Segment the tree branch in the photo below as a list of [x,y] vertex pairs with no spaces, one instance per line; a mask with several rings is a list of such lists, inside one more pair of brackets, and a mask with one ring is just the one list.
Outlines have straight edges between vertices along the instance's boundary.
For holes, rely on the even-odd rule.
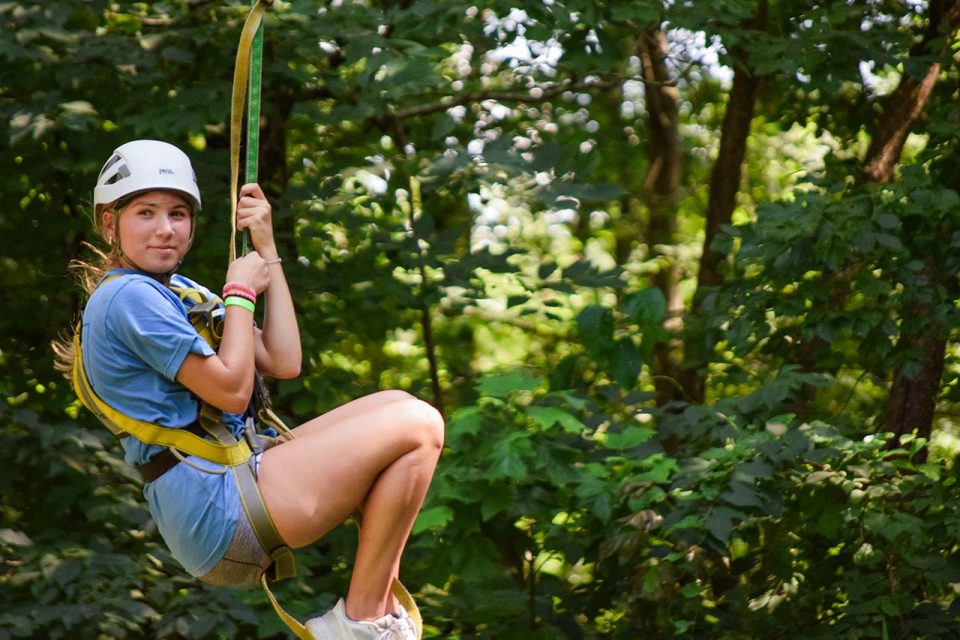
[[395,111],[389,115],[393,118],[401,120],[447,110],[452,107],[476,103],[486,100],[496,100],[502,102],[535,103],[558,96],[567,91],[585,91],[601,89],[609,89],[626,79],[618,75],[606,80],[589,82],[584,81],[576,82],[569,81],[547,87],[533,87],[539,88],[541,92],[495,91],[487,91],[473,92],[456,96],[446,96],[436,103],[424,104]]

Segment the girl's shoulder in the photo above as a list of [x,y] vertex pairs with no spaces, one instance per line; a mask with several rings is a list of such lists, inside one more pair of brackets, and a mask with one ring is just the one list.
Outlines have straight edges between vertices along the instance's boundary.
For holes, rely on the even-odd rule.
[[180,274],[175,274],[171,277],[170,288],[175,291],[182,290],[195,290],[203,292],[203,293],[208,296],[212,293],[208,288],[197,282],[187,277]]
[[111,300],[119,296],[126,298],[150,297],[154,292],[163,294],[165,287],[154,279],[144,274],[134,270],[120,269],[114,269],[106,274],[98,284],[91,296],[91,302],[96,298]]
[[[176,308],[181,306],[180,298],[173,290],[151,277],[139,271],[128,269],[114,269],[104,276],[88,300],[87,307],[114,307],[118,305],[127,308],[148,307],[160,305],[173,304]],[[189,283],[196,288],[200,286],[189,279],[175,274],[170,283]]]

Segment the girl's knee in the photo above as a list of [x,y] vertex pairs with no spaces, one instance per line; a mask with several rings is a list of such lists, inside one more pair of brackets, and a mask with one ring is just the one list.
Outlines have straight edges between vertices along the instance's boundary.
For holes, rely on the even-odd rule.
[[408,400],[404,401],[404,409],[407,419],[407,427],[416,436],[419,445],[438,449],[442,448],[444,440],[444,422],[443,418],[437,409],[428,403],[410,396]]
[[416,400],[415,396],[403,390],[390,389],[386,390],[378,391],[368,396],[377,400],[377,403],[383,405],[410,400]]

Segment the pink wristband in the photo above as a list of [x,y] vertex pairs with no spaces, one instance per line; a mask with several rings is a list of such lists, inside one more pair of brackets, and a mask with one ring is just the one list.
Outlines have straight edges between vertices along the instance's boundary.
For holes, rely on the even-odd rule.
[[255,303],[257,298],[256,290],[251,286],[245,283],[237,281],[230,281],[223,286],[222,297],[225,298],[231,295],[237,295]]
[[246,291],[238,289],[230,288],[225,288],[221,296],[225,299],[228,297],[240,297],[253,303],[256,303],[256,297],[250,295]]

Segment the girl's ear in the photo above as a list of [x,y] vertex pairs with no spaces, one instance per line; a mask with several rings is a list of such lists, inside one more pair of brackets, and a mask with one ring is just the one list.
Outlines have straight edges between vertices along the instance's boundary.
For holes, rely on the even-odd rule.
[[115,212],[111,209],[105,209],[101,215],[101,228],[103,231],[104,239],[110,244],[114,243],[116,232],[115,224],[116,220]]

